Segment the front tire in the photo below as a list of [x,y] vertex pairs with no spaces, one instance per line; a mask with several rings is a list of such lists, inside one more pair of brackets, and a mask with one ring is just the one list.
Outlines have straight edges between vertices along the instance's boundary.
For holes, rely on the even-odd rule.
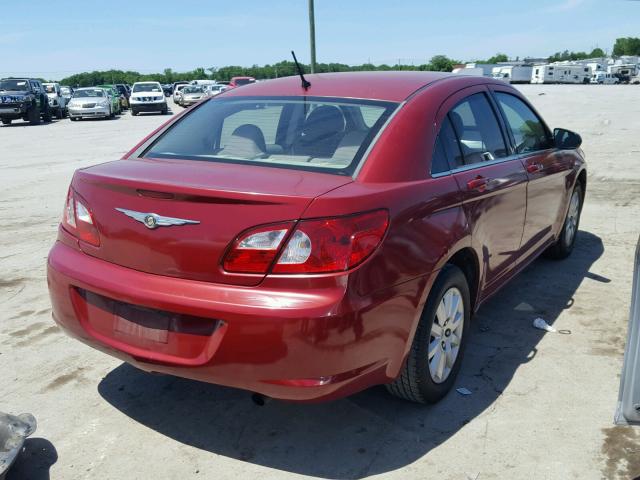
[[435,403],[442,399],[452,388],[460,368],[469,331],[471,308],[469,285],[463,272],[456,266],[446,265],[441,271],[430,293],[417,328],[413,342],[405,364],[398,378],[386,386],[388,391],[398,397],[417,403]]
[[548,257],[555,259],[563,259],[568,257],[574,248],[578,231],[583,202],[584,198],[582,185],[577,183],[570,198],[569,207],[562,228],[560,235],[556,242],[548,249],[546,253]]
[[131,110],[131,114],[132,116],[136,116],[138,115],[138,111],[136,111],[136,110],[132,108]]
[[63,119],[64,115],[63,109],[60,106],[56,111],[56,118],[60,120]]
[[2,119],[1,120],[3,125],[11,125],[12,121],[12,119],[8,118],[4,118]]
[[29,109],[28,116],[28,120],[31,125],[36,125],[40,124],[41,119],[40,116],[40,110],[38,106],[36,105],[31,105],[33,106]]

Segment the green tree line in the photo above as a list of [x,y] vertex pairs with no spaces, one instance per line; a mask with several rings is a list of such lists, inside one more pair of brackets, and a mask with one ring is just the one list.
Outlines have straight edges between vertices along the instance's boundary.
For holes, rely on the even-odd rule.
[[[277,63],[260,66],[254,65],[249,67],[235,66],[200,68],[185,72],[176,72],[169,68],[165,69],[162,73],[153,73],[145,74],[134,71],[113,70],[86,72],[75,74],[60,80],[61,84],[81,87],[109,83],[125,83],[132,84],[138,81],[158,81],[162,83],[171,83],[182,80],[188,81],[198,79],[215,79],[221,81],[227,81],[236,76],[249,76],[259,79],[267,79],[293,75],[297,74],[294,62],[285,60]],[[428,62],[420,65],[388,64],[377,65],[366,63],[359,65],[350,65],[339,63],[320,63],[316,65],[316,73],[334,72],[406,70],[450,72],[460,61],[452,59],[444,55],[436,55]],[[558,52],[548,57],[548,62],[577,60],[605,56],[605,52],[598,47],[589,52],[575,52],[566,50],[562,52]],[[612,52],[614,56],[627,55],[640,55],[640,38],[617,38]],[[477,60],[476,63],[496,63],[508,61],[508,56],[503,53],[499,53],[486,60]],[[309,71],[309,65],[302,65],[305,72]]]
[[[158,81],[162,83],[171,83],[182,80],[188,81],[198,79],[215,79],[221,81],[227,81],[236,76],[249,76],[259,79],[266,79],[296,75],[295,64],[291,61],[282,61],[277,63],[262,66],[254,65],[250,67],[234,66],[200,68],[185,72],[177,72],[167,68],[161,73],[144,74],[134,71],[126,71],[116,70],[85,72],[69,76],[60,80],[60,84],[84,87],[107,83],[126,83],[131,84],[138,81]],[[451,71],[458,62],[443,55],[436,55],[427,63],[420,65],[385,65],[375,65],[368,63],[360,65],[350,65],[339,63],[317,63],[315,69],[317,73],[355,71],[415,70],[426,71]],[[302,65],[305,72],[309,71],[309,65]]]

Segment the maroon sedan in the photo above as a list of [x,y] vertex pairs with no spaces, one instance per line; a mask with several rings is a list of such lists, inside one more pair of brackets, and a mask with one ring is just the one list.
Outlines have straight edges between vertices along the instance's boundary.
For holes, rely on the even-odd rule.
[[55,319],[69,334],[90,345],[145,370],[166,373],[244,389],[274,398],[305,401],[337,398],[382,383],[394,394],[415,402],[436,402],[452,387],[467,343],[471,317],[484,301],[543,252],[561,259],[573,250],[587,181],[579,135],[559,128],[552,133],[539,115],[515,88],[492,79],[419,72],[313,74],[306,89],[295,76],[234,89],[194,106],[152,133],[122,159],[77,171],[73,177],[58,237],[48,258],[48,279]]

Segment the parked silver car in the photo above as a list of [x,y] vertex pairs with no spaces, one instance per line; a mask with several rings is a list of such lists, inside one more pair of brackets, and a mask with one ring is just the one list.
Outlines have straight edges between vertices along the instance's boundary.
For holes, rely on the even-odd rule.
[[228,89],[228,86],[224,84],[213,84],[215,85],[210,85],[206,86],[205,91],[206,95],[210,97],[212,97],[221,93],[227,89]]
[[206,98],[204,87],[199,85],[188,85],[182,90],[182,94],[179,102],[181,106],[186,107],[190,106],[198,102],[204,98]]
[[174,103],[180,105],[182,95],[182,91],[186,86],[187,88],[188,84],[176,84],[174,88],[173,95],[173,99]]
[[84,118],[114,118],[114,113],[112,110],[112,103],[107,91],[105,89],[96,87],[82,88],[75,90],[68,106],[69,118],[73,121]]

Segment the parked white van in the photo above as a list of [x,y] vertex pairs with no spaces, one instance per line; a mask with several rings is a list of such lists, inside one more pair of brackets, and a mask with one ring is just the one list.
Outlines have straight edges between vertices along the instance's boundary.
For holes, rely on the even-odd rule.
[[601,72],[597,72],[592,75],[590,83],[595,84],[620,84],[620,79],[616,76],[610,73]]

